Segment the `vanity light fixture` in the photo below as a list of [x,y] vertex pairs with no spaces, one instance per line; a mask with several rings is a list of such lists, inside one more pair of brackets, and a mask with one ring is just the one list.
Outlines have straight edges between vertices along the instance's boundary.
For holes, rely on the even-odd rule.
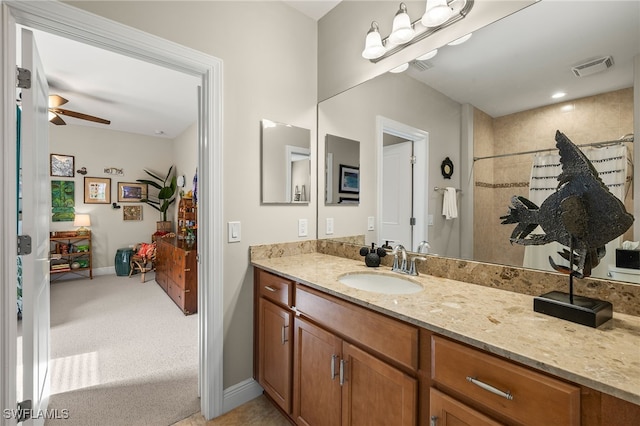
[[431,59],[437,55],[438,51],[438,49],[435,49],[423,55],[417,57],[416,60],[421,61],[425,61]]
[[400,3],[400,7],[393,20],[392,32],[389,37],[389,42],[396,44],[403,44],[411,40],[415,33],[409,16],[407,12],[407,8],[404,3]]
[[473,33],[469,33],[447,44],[450,46],[454,46],[459,45],[469,40],[471,37]]
[[475,0],[427,0],[425,12],[421,19],[411,22],[405,3],[401,3],[393,20],[392,31],[388,37],[382,38],[380,34],[378,22],[373,21],[367,33],[362,57],[375,63],[429,36],[437,31],[465,18],[473,6]]
[[399,73],[403,72],[407,70],[409,66],[409,63],[405,63],[401,65],[390,70],[389,72],[394,73]]

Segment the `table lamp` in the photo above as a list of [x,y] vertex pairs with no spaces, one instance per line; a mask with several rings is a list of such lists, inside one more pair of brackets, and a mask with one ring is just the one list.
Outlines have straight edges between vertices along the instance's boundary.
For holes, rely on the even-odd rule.
[[85,227],[91,225],[90,220],[90,215],[88,214],[75,214],[75,216],[73,226],[79,227],[76,232],[77,232],[77,235],[88,235],[90,230]]

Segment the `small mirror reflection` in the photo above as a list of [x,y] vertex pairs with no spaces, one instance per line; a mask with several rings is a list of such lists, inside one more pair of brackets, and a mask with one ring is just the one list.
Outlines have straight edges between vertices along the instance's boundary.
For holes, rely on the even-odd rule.
[[311,137],[310,130],[268,120],[264,118],[261,122],[262,163],[261,186],[263,204],[276,203],[281,204],[285,203],[308,204],[310,193],[310,178],[311,164],[310,147]]
[[353,140],[333,135],[327,134],[325,138],[326,166],[325,205],[359,205],[360,185],[360,141]]

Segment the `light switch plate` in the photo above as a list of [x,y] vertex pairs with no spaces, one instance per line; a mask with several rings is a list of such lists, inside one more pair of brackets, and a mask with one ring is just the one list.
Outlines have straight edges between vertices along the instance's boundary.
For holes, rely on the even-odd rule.
[[334,219],[332,218],[326,218],[326,232],[325,230],[326,235],[332,235],[334,231]]
[[237,242],[241,241],[241,223],[238,221],[234,221],[232,222],[228,222],[228,242]]
[[429,214],[428,217],[428,226],[433,226],[434,224],[434,218],[433,214]]
[[301,237],[306,237],[308,234],[308,220],[306,219],[299,219],[298,222],[298,236]]
[[375,228],[375,217],[371,216],[368,217],[367,226],[367,230],[369,231],[373,231]]

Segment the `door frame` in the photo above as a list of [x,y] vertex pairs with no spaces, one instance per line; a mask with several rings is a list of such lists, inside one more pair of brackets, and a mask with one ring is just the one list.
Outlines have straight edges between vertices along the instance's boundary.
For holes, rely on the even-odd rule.
[[[377,212],[376,225],[378,230],[382,230],[382,199],[383,141],[384,133],[410,140],[414,142],[414,155],[417,160],[414,166],[414,182],[427,182],[423,185],[413,185],[413,195],[414,217],[422,219],[417,220],[412,232],[414,244],[417,246],[422,240],[428,241],[428,190],[429,186],[428,181],[429,172],[428,168],[429,142],[429,132],[411,126],[382,116],[376,116],[376,127],[377,189]],[[417,247],[407,247],[408,250],[415,251]]]
[[[198,298],[199,324],[199,392],[201,399],[201,411],[206,419],[219,416],[223,409],[223,255],[223,227],[222,204],[223,189],[222,138],[222,85],[222,60],[63,3],[52,1],[37,2],[1,1],[0,44],[2,48],[2,101],[0,105],[0,133],[2,137],[0,159],[3,194],[13,194],[16,190],[16,135],[15,92],[16,24],[52,33],[202,78],[198,114],[198,150],[199,198],[198,221],[207,232],[198,237],[199,258],[208,260],[198,264],[199,287]],[[15,407],[16,399],[16,341],[17,319],[15,314],[16,298],[15,288],[17,240],[16,236],[17,210],[15,197],[9,197],[0,209],[0,304],[2,312],[2,325],[0,329],[0,405],[5,408]],[[5,419],[0,414],[0,425],[15,424],[15,419]]]

